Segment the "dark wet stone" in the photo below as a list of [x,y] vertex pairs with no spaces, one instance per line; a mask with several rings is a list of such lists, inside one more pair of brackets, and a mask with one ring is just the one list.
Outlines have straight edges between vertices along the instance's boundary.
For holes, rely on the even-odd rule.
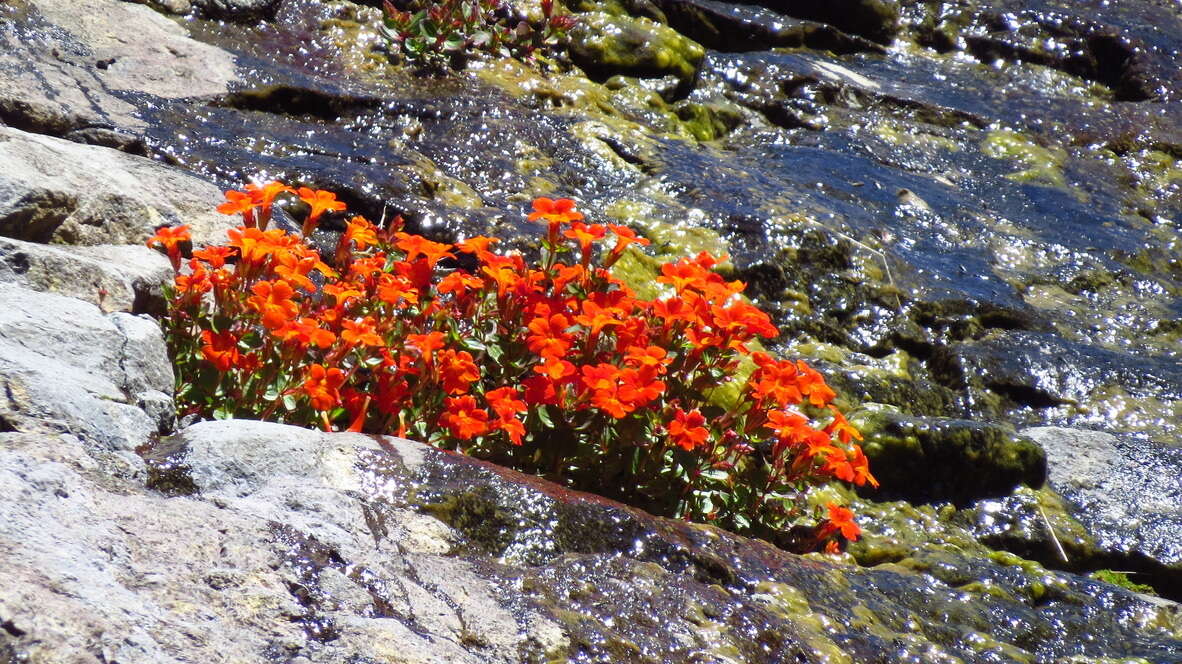
[[1019,484],[1040,487],[1046,476],[1046,458],[1038,445],[1003,426],[960,419],[904,416],[887,411],[857,413],[856,422],[866,437],[862,445],[882,486],[872,495],[886,499],[902,499],[914,502],[950,501],[962,504],[985,497],[1006,495]]
[[808,0],[784,3],[774,0],[745,0],[743,4],[756,4],[802,19],[827,23],[851,34],[863,36],[883,44],[888,44],[897,32],[899,12],[897,0]]
[[216,19],[240,21],[251,21],[273,16],[276,6],[283,0],[191,0],[192,4],[205,16]]
[[958,49],[966,50],[985,62],[1001,59],[1046,65],[1109,87],[1119,99],[1129,101],[1176,97],[1180,80],[1177,70],[1178,53],[1171,42],[1182,25],[1178,13],[1159,2],[1127,2],[1085,6],[1060,0],[1041,0],[1037,2],[929,3],[904,2],[904,22],[912,26],[920,42],[943,51]]
[[727,52],[756,51],[779,47],[803,47],[840,53],[864,51],[880,51],[882,47],[870,39],[845,33],[829,24],[797,19],[765,7],[720,2],[716,0],[656,0],[667,23],[676,30],[710,49]]

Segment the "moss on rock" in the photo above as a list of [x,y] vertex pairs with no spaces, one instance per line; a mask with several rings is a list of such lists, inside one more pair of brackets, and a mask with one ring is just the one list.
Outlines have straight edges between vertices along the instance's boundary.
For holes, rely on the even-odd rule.
[[1040,487],[1046,476],[1046,459],[1042,449],[1035,443],[1000,425],[950,418],[904,416],[890,409],[861,409],[849,418],[866,436],[863,446],[882,485],[882,495],[922,502],[948,500],[961,503],[989,496],[1004,495],[1021,483]]
[[698,44],[668,27],[650,19],[610,15],[601,11],[579,15],[579,22],[570,34],[570,49],[572,60],[593,75],[605,78],[615,74],[650,77],[674,75],[685,85],[693,80],[706,51]]

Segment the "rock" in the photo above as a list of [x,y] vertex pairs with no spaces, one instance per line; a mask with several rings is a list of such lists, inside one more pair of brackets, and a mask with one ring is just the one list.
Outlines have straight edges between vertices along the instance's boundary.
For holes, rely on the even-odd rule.
[[176,413],[172,402],[173,376],[162,336],[154,320],[123,313],[104,315],[96,306],[70,297],[48,293],[38,293],[10,283],[0,284],[0,383],[0,421],[6,431],[68,432],[84,441],[99,458],[125,461],[133,469],[141,464],[132,451],[156,435],[170,429]]
[[1182,463],[1182,449],[1127,435],[1118,437],[1104,432],[1056,427],[1034,427],[1021,431],[1046,451],[1050,485],[1065,498],[1067,512],[1081,523],[1096,540],[1101,552],[1095,556],[1103,562],[1120,563],[1119,569],[1139,572],[1134,580],[1146,582],[1175,595],[1182,593],[1182,484],[1177,471]]
[[52,242],[87,245],[114,244],[141,244],[161,225],[188,224],[196,244],[224,241],[225,230],[238,225],[234,218],[216,213],[214,209],[223,196],[215,185],[144,158],[96,146],[86,145],[0,126],[0,235],[31,242]]
[[[1124,590],[1003,556],[966,562],[932,549],[872,569],[803,558],[708,527],[656,518],[618,504],[408,441],[351,434],[327,434],[262,422],[226,421],[196,424],[148,451],[149,467],[190,474],[192,493],[169,497],[107,474],[73,435],[0,433],[0,562],[6,573],[0,592],[0,651],[17,660],[195,662],[211,651],[241,662],[282,655],[286,661],[539,662],[581,658],[611,662],[688,661],[724,651],[732,662],[871,660],[886,638],[905,656],[972,657],[963,632],[970,629],[1013,657],[1033,660],[1033,644],[1067,656],[1142,656],[1156,661],[1182,646],[1169,632],[1182,626],[1176,604],[1148,602]],[[1113,639],[1083,638],[1104,629]],[[1130,619],[1113,623],[1113,610]]]
[[165,256],[144,246],[126,245],[102,245],[82,247],[51,246],[0,237],[0,282],[15,282],[26,288],[73,297],[98,306],[105,313],[116,312],[164,314],[164,304],[162,285],[171,281],[174,272]]
[[1001,425],[949,418],[904,416],[887,409],[859,411],[851,415],[851,421],[866,435],[862,445],[882,486],[874,495],[918,502],[951,501],[962,504],[982,498],[1006,495],[1018,485],[1041,486],[1046,476],[1046,459],[1038,445]]
[[676,76],[685,87],[692,81],[705,54],[701,46],[666,26],[657,23],[649,19],[613,16],[598,12],[579,15],[578,22],[571,32],[571,57],[582,68],[602,80],[616,74],[658,78],[670,74]]
[[192,0],[192,4],[203,14],[211,18],[239,21],[248,21],[266,18],[274,13],[279,0]]
[[[14,127],[61,136],[75,130],[87,132],[76,136],[83,140],[127,145],[145,126],[134,104],[124,93],[140,93],[164,99],[224,93],[236,78],[233,56],[224,50],[189,39],[184,28],[142,5],[106,0],[82,0],[73,3],[60,0],[22,0],[0,11],[0,70],[5,71],[5,85],[0,91],[0,120]],[[104,139],[97,132],[110,132]]]
[[806,0],[786,3],[775,0],[756,0],[754,4],[758,4],[787,14],[793,17],[830,24],[847,33],[862,36],[883,44],[889,44],[899,29],[899,3],[895,0]]
[[825,23],[795,19],[780,12],[785,8],[770,9],[764,7],[725,3],[714,0],[658,0],[657,4],[670,27],[708,48],[720,51],[753,51],[781,47],[787,48],[804,47],[841,53],[865,51],[881,51],[882,47],[869,39],[848,34]]

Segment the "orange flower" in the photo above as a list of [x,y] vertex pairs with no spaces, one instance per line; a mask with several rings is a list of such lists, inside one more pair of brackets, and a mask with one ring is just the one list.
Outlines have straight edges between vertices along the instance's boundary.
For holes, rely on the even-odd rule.
[[604,237],[607,230],[605,226],[597,224],[588,225],[577,221],[572,223],[571,228],[563,233],[565,237],[576,240],[580,246],[581,256],[581,262],[584,266],[589,262],[591,255],[590,251],[593,244]]
[[632,346],[625,349],[625,363],[632,367],[648,369],[658,374],[664,373],[665,368],[671,361],[664,348],[651,345],[646,347]]
[[467,391],[470,386],[480,379],[480,370],[475,364],[471,355],[466,351],[455,351],[451,349],[446,349],[437,355],[437,363],[440,379],[447,394],[459,394]]
[[763,425],[774,432],[777,439],[792,444],[803,444],[808,437],[808,433],[812,430],[809,424],[809,420],[802,415],[791,411],[774,410],[767,413],[767,422]]
[[831,501],[827,506],[829,517],[827,522],[821,528],[822,538],[838,532],[846,539],[850,541],[855,541],[859,538],[861,531],[860,527],[854,522],[854,516],[851,510],[839,506]]
[[233,190],[224,192],[224,195],[227,201],[216,208],[219,213],[231,215],[241,213],[243,216],[244,225],[249,228],[256,227],[253,210],[258,205],[252,199],[251,194]]
[[519,413],[525,412],[528,408],[524,401],[520,400],[518,392],[515,388],[506,386],[489,391],[485,393],[485,399],[493,410],[499,416],[503,418],[512,416]]
[[236,253],[233,248],[224,246],[208,246],[200,250],[195,250],[191,253],[193,257],[203,261],[213,268],[220,268],[224,266],[227,258],[231,257]]
[[587,328],[592,338],[596,336],[606,327],[618,325],[622,322],[621,317],[627,313],[620,308],[609,306],[601,306],[591,299],[582,301],[581,308],[582,313],[574,317],[575,321],[580,325]]
[[825,462],[821,470],[840,480],[847,482],[853,482],[856,476],[853,467],[850,463],[845,452],[836,448],[832,448],[827,454]]
[[848,444],[852,439],[863,440],[863,436],[856,428],[851,425],[840,411],[832,404],[827,407],[833,412],[833,419],[824,431],[832,435],[836,433],[840,441],[844,444]]
[[754,398],[758,401],[769,399],[778,408],[783,408],[788,405],[798,403],[804,398],[797,383],[798,368],[796,364],[790,361],[777,361],[764,352],[754,352],[751,357],[757,367],[748,380],[748,385]]
[[405,276],[383,273],[378,277],[377,294],[379,299],[394,306],[399,309],[419,303],[419,291]]
[[261,314],[263,326],[270,330],[275,330],[281,327],[289,320],[295,317],[298,312],[298,305],[290,299],[296,293],[287,282],[282,280],[274,281],[261,281],[254,284],[251,289],[254,295],[247,299],[247,307]]
[[636,406],[632,400],[621,394],[620,385],[622,376],[619,367],[606,363],[601,363],[595,366],[585,365],[581,368],[581,380],[583,384],[591,393],[591,404],[614,418],[623,418],[635,410]]
[[345,380],[344,372],[336,367],[328,369],[319,364],[312,364],[309,368],[306,379],[302,385],[302,390],[308,397],[313,408],[319,411],[326,411],[336,408],[340,403],[340,394],[339,389]]
[[337,282],[323,285],[322,292],[333,297],[338,306],[342,306],[349,302],[349,300],[363,296],[364,292],[355,285],[349,282]]
[[237,228],[226,231],[230,239],[227,244],[238,249],[240,258],[239,268],[245,275],[265,266],[274,255],[288,253],[297,240],[287,234],[281,229],[275,229],[264,231],[254,228]]
[[212,288],[210,275],[203,265],[196,260],[190,260],[190,266],[193,271],[189,274],[177,274],[174,281],[178,294],[184,294],[190,298],[197,299]]
[[576,204],[572,199],[564,198],[555,200],[544,197],[538,197],[532,203],[533,211],[528,217],[529,222],[544,218],[549,222],[559,224],[582,220],[584,215],[574,209]]
[[156,244],[165,249],[175,272],[179,272],[182,244],[190,241],[190,231],[187,225],[172,227],[165,226],[158,228],[154,236],[147,241],[146,245],[151,248]]
[[457,270],[446,275],[438,284],[436,290],[441,294],[449,294],[458,299],[461,299],[471,291],[480,287],[484,284],[482,279],[462,271]]
[[253,184],[247,184],[245,188],[252,202],[259,207],[260,212],[257,226],[261,229],[265,229],[271,217],[271,212],[274,199],[279,193],[292,192],[291,188],[278,181],[271,181],[261,186]]
[[302,228],[303,237],[308,237],[315,228],[322,214],[327,211],[342,211],[346,209],[345,203],[336,199],[336,193],[322,190],[315,190],[305,187],[300,187],[297,192],[300,199],[310,206],[310,210]]
[[459,242],[456,246],[461,252],[474,254],[482,260],[490,253],[489,249],[490,245],[499,241],[497,238],[481,236],[477,236]]
[[239,362],[240,357],[237,346],[238,340],[230,331],[223,331],[215,334],[210,330],[202,330],[201,336],[204,343],[201,350],[204,357],[221,372],[226,372]]
[[521,446],[523,438],[526,432],[524,425],[519,418],[508,416],[497,418],[492,424],[492,428],[496,430],[504,431],[514,445]]
[[531,320],[527,326],[530,333],[526,340],[527,348],[543,358],[556,358],[564,356],[571,347],[572,337],[565,332],[571,325],[569,319],[561,314],[557,313],[548,317],[540,316]]
[[879,483],[875,477],[870,473],[868,465],[868,460],[860,446],[855,443],[849,455],[850,461],[854,474],[853,484],[861,486],[869,482],[875,488],[879,487]]
[[430,241],[421,236],[400,232],[395,235],[397,239],[394,245],[406,253],[405,262],[412,262],[421,256],[426,258],[428,267],[433,269],[441,258],[455,258],[451,251],[452,245]]
[[533,371],[557,383],[562,382],[567,382],[567,379],[575,375],[577,370],[571,362],[554,357],[547,358],[543,363],[533,367]]
[[320,327],[316,319],[306,317],[301,319],[287,321],[280,327],[273,331],[274,335],[285,342],[294,342],[304,349],[313,344],[322,349],[328,348],[336,341],[336,334]]
[[343,340],[351,346],[360,344],[366,346],[384,346],[384,341],[377,333],[375,319],[370,315],[359,321],[355,321],[347,319],[342,320],[341,324],[344,329],[340,335]]
[[692,451],[706,442],[709,432],[704,426],[705,420],[704,416],[696,409],[688,413],[679,408],[675,411],[674,418],[667,426],[670,440],[677,446],[687,451]]
[[436,331],[424,334],[411,334],[407,335],[406,340],[407,345],[419,350],[424,360],[424,364],[431,365],[434,354],[434,351],[443,347],[445,335],[441,332]]
[[448,397],[445,401],[446,410],[440,418],[440,422],[446,426],[454,437],[464,440],[489,433],[489,414],[483,409],[479,408],[474,397],[469,394],[457,397]]
[[801,393],[809,398],[809,402],[815,406],[821,407],[825,406],[836,397],[835,391],[829,388],[820,374],[801,360],[797,360],[796,364],[799,374],[797,382]]
[[617,242],[603,263],[603,267],[610,267],[617,262],[627,247],[632,244],[637,244],[641,246],[648,246],[651,242],[647,239],[638,237],[632,229],[626,226],[612,224],[608,224],[607,228],[617,235]]

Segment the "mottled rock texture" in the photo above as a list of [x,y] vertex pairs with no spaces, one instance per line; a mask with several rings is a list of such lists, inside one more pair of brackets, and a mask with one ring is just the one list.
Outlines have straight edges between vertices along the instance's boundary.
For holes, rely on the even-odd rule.
[[[1177,605],[1075,575],[1102,565],[1128,569],[1177,598],[1177,450],[1146,440],[1174,434],[1180,382],[1176,364],[1178,158],[1176,17],[1150,2],[1127,2],[1084,17],[1078,3],[1044,1],[995,11],[978,3],[869,0],[731,5],[713,0],[582,2],[595,42],[575,55],[605,85],[502,63],[435,80],[390,67],[371,36],[375,12],[345,2],[16,0],[0,5],[0,592],[0,662],[859,662],[1182,662],[1182,618]],[[260,170],[332,189],[376,220],[388,207],[443,240],[479,229],[528,247],[532,231],[514,221],[533,194],[577,195],[592,215],[636,225],[667,258],[706,248],[733,254],[733,270],[785,328],[840,385],[847,399],[884,405],[863,411],[890,490],[854,499],[867,534],[842,557],[798,556],[711,528],[677,522],[408,441],[316,432],[257,422],[204,422],[176,431],[170,369],[156,322],[169,264],[142,243],[159,224],[189,223],[199,244],[219,240],[232,221],[213,212],[222,188]],[[1078,429],[1013,429],[1013,421],[1130,428],[1149,421],[1151,434],[1126,438]],[[1064,541],[1068,561],[1060,561],[1045,523]],[[795,52],[754,52],[775,45],[801,47]]]

